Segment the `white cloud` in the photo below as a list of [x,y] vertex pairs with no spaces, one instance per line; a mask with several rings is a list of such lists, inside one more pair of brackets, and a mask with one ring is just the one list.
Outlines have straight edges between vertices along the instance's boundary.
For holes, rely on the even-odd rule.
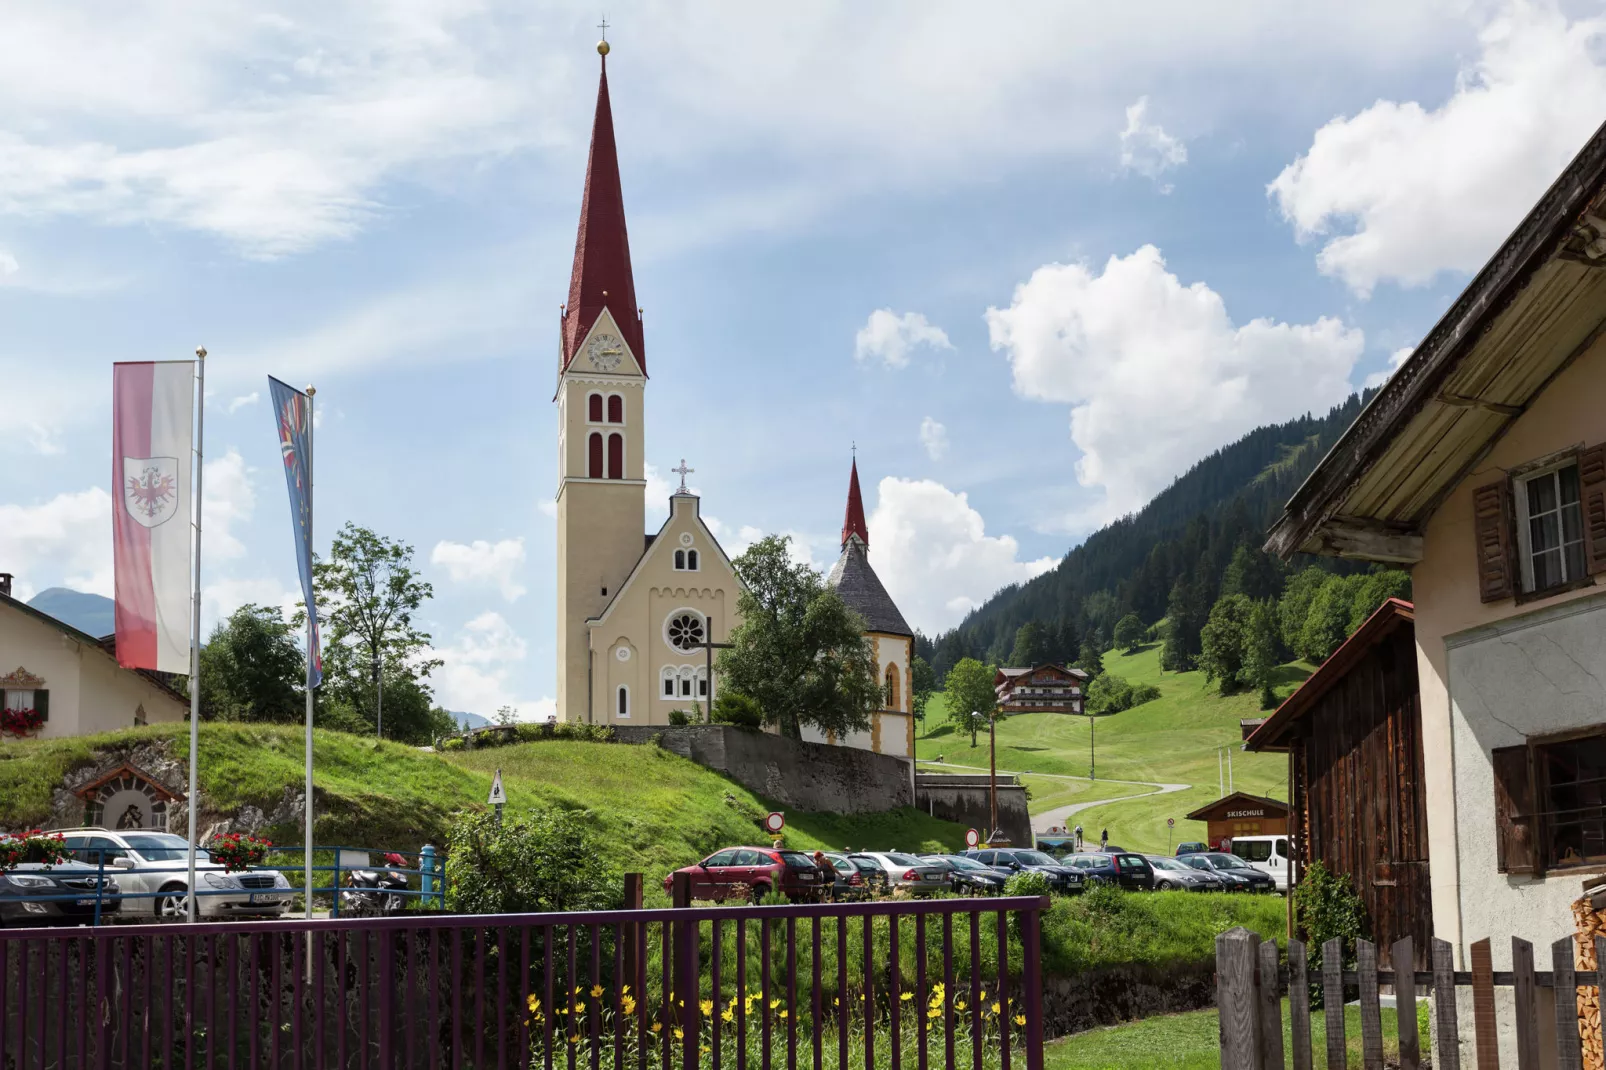
[[227,407],[227,413],[232,414],[244,407],[255,405],[259,400],[260,396],[259,392],[254,391],[249,394],[233,398],[229,403]]
[[445,568],[453,582],[476,586],[496,587],[507,602],[514,602],[526,592],[526,587],[517,581],[526,561],[524,538],[518,537],[498,541],[476,540],[468,544],[446,541],[438,542],[431,552],[431,564]]
[[[753,525],[741,525],[735,528],[726,525],[717,517],[705,513],[702,517],[703,522],[728,556],[733,560],[761,539],[772,533]],[[773,533],[790,538],[788,549],[789,558],[795,563],[819,570],[825,568],[814,554],[815,548],[830,549],[830,540],[793,529],[787,529]]]
[[919,431],[919,440],[930,458],[934,461],[940,461],[946,453],[949,443],[947,430],[945,425],[929,416],[922,419]]
[[104,488],[93,487],[83,491],[64,493],[37,505],[0,504],[0,567],[15,574],[13,595],[26,601],[43,588],[59,585],[82,591],[111,596],[114,588],[111,543],[111,498]]
[[203,561],[230,560],[245,557],[246,549],[236,533],[237,528],[249,522],[254,512],[255,496],[252,475],[256,470],[247,466],[236,448],[230,448],[223,457],[205,462],[203,482]]
[[548,517],[555,518],[557,514],[557,503],[555,499],[542,499],[537,506],[539,512]]
[[451,646],[434,648],[433,653],[444,662],[430,677],[438,701],[445,709],[476,713],[490,717],[503,705],[515,707],[521,721],[548,719],[555,714],[555,700],[549,697],[536,699],[520,698],[511,687],[510,678],[526,659],[526,643],[499,613],[487,610],[464,625]]
[[1292,325],[1259,318],[1235,327],[1220,296],[1201,282],[1184,287],[1167,269],[1159,250],[1147,244],[1126,258],[1111,256],[1100,275],[1081,264],[1045,264],[1016,289],[1009,307],[986,312],[993,349],[1004,351],[1011,363],[1015,390],[1025,397],[1071,405],[1071,439],[1083,453],[1076,466],[1081,484],[1105,489],[1103,508],[1078,523],[1108,520],[1138,508],[1193,463],[1255,427],[1333,405],[1350,393],[1349,376],[1365,342],[1362,332],[1326,316],[1312,324]]
[[1482,264],[1595,130],[1606,111],[1606,17],[1569,20],[1550,2],[1514,2],[1482,30],[1480,54],[1458,74],[1453,94],[1437,109],[1414,102],[1379,101],[1352,117],[1335,118],[1318,130],[1307,153],[1285,168],[1267,189],[1301,239],[1326,239],[1316,259],[1321,270],[1366,295],[1382,280],[1424,286],[1443,270],[1470,272]]
[[917,349],[952,350],[953,346],[944,330],[929,323],[923,313],[907,312],[900,315],[889,309],[878,309],[871,313],[865,325],[857,332],[855,340],[855,359],[861,362],[879,359],[889,368],[903,368],[909,364],[911,353]]
[[966,494],[952,491],[936,481],[886,477],[879,483],[877,503],[868,521],[872,564],[911,626],[931,635],[954,626],[969,612],[1005,585],[1022,582],[1051,569],[1058,561],[1050,556],[1031,561],[1020,561],[1018,542],[1010,535],[987,536],[982,516],[969,505]]
[[0,282],[18,272],[20,267],[19,263],[15,256],[4,249],[0,249]]
[[1368,389],[1380,386],[1387,382],[1392,376],[1414,352],[1415,347],[1408,346],[1396,350],[1390,355],[1388,367],[1384,370],[1369,375],[1362,384],[1364,389]]
[[1158,123],[1145,123],[1149,99],[1145,95],[1126,108],[1126,126],[1120,134],[1120,160],[1121,168],[1154,180],[1162,193],[1171,193],[1172,186],[1168,183],[1160,183],[1160,177],[1167,171],[1181,166],[1187,159],[1187,151],[1183,142],[1167,133]]
[[217,624],[247,603],[278,608],[287,621],[296,613],[301,599],[300,591],[287,588],[276,579],[264,577],[210,579],[202,586],[202,635],[208,635]]

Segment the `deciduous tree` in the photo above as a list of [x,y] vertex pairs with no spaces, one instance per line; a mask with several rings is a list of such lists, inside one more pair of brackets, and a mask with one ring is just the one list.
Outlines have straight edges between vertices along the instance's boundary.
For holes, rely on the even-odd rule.
[[743,622],[731,631],[732,648],[722,652],[717,667],[724,684],[759,701],[767,723],[776,724],[787,737],[800,740],[803,724],[840,736],[868,728],[870,713],[883,703],[872,647],[863,635],[863,622],[811,566],[793,561],[787,549],[790,537],[772,535],[760,540],[733,562],[744,587],[737,600]]
[[963,725],[969,725],[972,737],[972,747],[976,746],[977,719],[971,713],[980,713],[985,719],[994,716],[997,706],[994,684],[997,669],[972,658],[963,658],[951,669],[945,678],[944,687],[950,720]]
[[246,603],[217,625],[200,653],[202,715],[204,719],[258,722],[295,722],[304,716],[304,688],[307,669],[301,640],[278,608]]
[[931,665],[921,655],[915,655],[911,667],[911,679],[912,687],[911,708],[917,721],[923,722],[927,705],[931,697],[936,691],[936,675]]
[[1144,641],[1146,630],[1141,620],[1136,613],[1129,613],[1116,623],[1114,634],[1114,640],[1117,646],[1129,654],[1133,653]]

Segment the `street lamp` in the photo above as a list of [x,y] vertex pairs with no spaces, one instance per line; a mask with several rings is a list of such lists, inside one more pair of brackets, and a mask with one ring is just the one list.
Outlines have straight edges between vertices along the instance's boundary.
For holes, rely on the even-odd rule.
[[[999,830],[998,813],[996,767],[996,746],[995,717],[987,716],[989,735],[990,767],[989,789],[990,799],[990,828],[988,840],[989,844],[997,843]],[[978,711],[972,711],[973,724],[984,716]]]

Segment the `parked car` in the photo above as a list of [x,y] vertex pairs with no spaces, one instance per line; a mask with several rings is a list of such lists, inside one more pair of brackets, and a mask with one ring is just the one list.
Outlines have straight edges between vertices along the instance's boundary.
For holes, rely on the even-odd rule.
[[1203,852],[1211,850],[1210,844],[1199,841],[1190,841],[1179,844],[1176,849],[1175,854],[1178,857],[1193,853]]
[[988,848],[967,850],[964,854],[985,865],[1014,872],[1027,871],[1042,872],[1049,880],[1051,889],[1060,892],[1076,892],[1082,890],[1084,883],[1083,874],[1077,869],[1038,850],[1022,848]]
[[827,886],[826,893],[831,899],[839,901],[849,901],[866,898],[870,895],[870,885],[865,873],[861,870],[859,864],[845,854],[834,852],[825,852],[824,857],[832,868],[831,881]]
[[[734,847],[717,852],[700,862],[676,871],[688,873],[690,880],[692,898],[707,900],[748,898],[756,902],[778,893],[793,902],[818,900],[825,894],[832,876],[822,872],[809,855],[796,850],[756,847]],[[673,872],[663,880],[665,891],[672,891],[673,877]]]
[[934,894],[949,888],[949,872],[946,868],[932,864],[912,855],[890,851],[882,852],[864,851],[850,854],[854,861],[867,860],[879,867],[878,880],[882,888],[889,890],[901,890],[918,895]]
[[1094,851],[1070,856],[1065,859],[1065,864],[1071,867],[1080,875],[1086,884],[1104,884],[1113,885],[1129,890],[1151,890],[1155,885],[1155,873],[1145,856],[1131,853],[1116,854]]
[[1226,880],[1228,891],[1269,892],[1275,891],[1275,883],[1269,875],[1251,866],[1244,860],[1235,855],[1221,852],[1198,852],[1183,857],[1181,861],[1193,868],[1214,874]]
[[1225,890],[1227,884],[1216,873],[1196,869],[1173,857],[1162,855],[1147,855],[1148,859],[1155,872],[1155,890],[1213,891]]
[[46,867],[43,863],[23,863],[0,876],[0,927],[11,926],[29,927],[62,924],[82,924],[94,920],[98,894],[100,914],[103,918],[116,918],[121,909],[118,881],[94,868],[72,860]]
[[1289,844],[1287,835],[1233,837],[1231,853],[1272,877],[1279,892],[1287,893],[1289,880]]
[[[116,869],[118,883],[126,897],[122,913],[124,917],[178,919],[187,915],[188,841],[182,836],[147,830],[112,831],[100,827],[62,830],[70,856],[92,867],[103,863],[108,872]],[[205,851],[197,849],[196,874],[202,893],[198,898],[198,914],[203,917],[280,917],[290,904],[293,891],[282,873],[274,870],[256,870],[231,874]]]
[[990,867],[963,855],[934,854],[920,856],[922,860],[948,869],[951,889],[958,894],[975,894],[992,895],[1001,894],[1012,871]]

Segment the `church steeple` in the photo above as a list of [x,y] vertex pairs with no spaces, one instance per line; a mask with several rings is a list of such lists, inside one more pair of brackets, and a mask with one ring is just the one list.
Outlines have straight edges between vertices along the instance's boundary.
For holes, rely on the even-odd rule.
[[561,371],[566,370],[605,306],[645,375],[643,336],[636,302],[606,71],[607,42],[598,45],[602,66],[569,293],[562,324]]
[[841,534],[841,546],[845,549],[851,536],[856,535],[868,549],[868,533],[855,457],[852,464],[848,497],[843,528]]

